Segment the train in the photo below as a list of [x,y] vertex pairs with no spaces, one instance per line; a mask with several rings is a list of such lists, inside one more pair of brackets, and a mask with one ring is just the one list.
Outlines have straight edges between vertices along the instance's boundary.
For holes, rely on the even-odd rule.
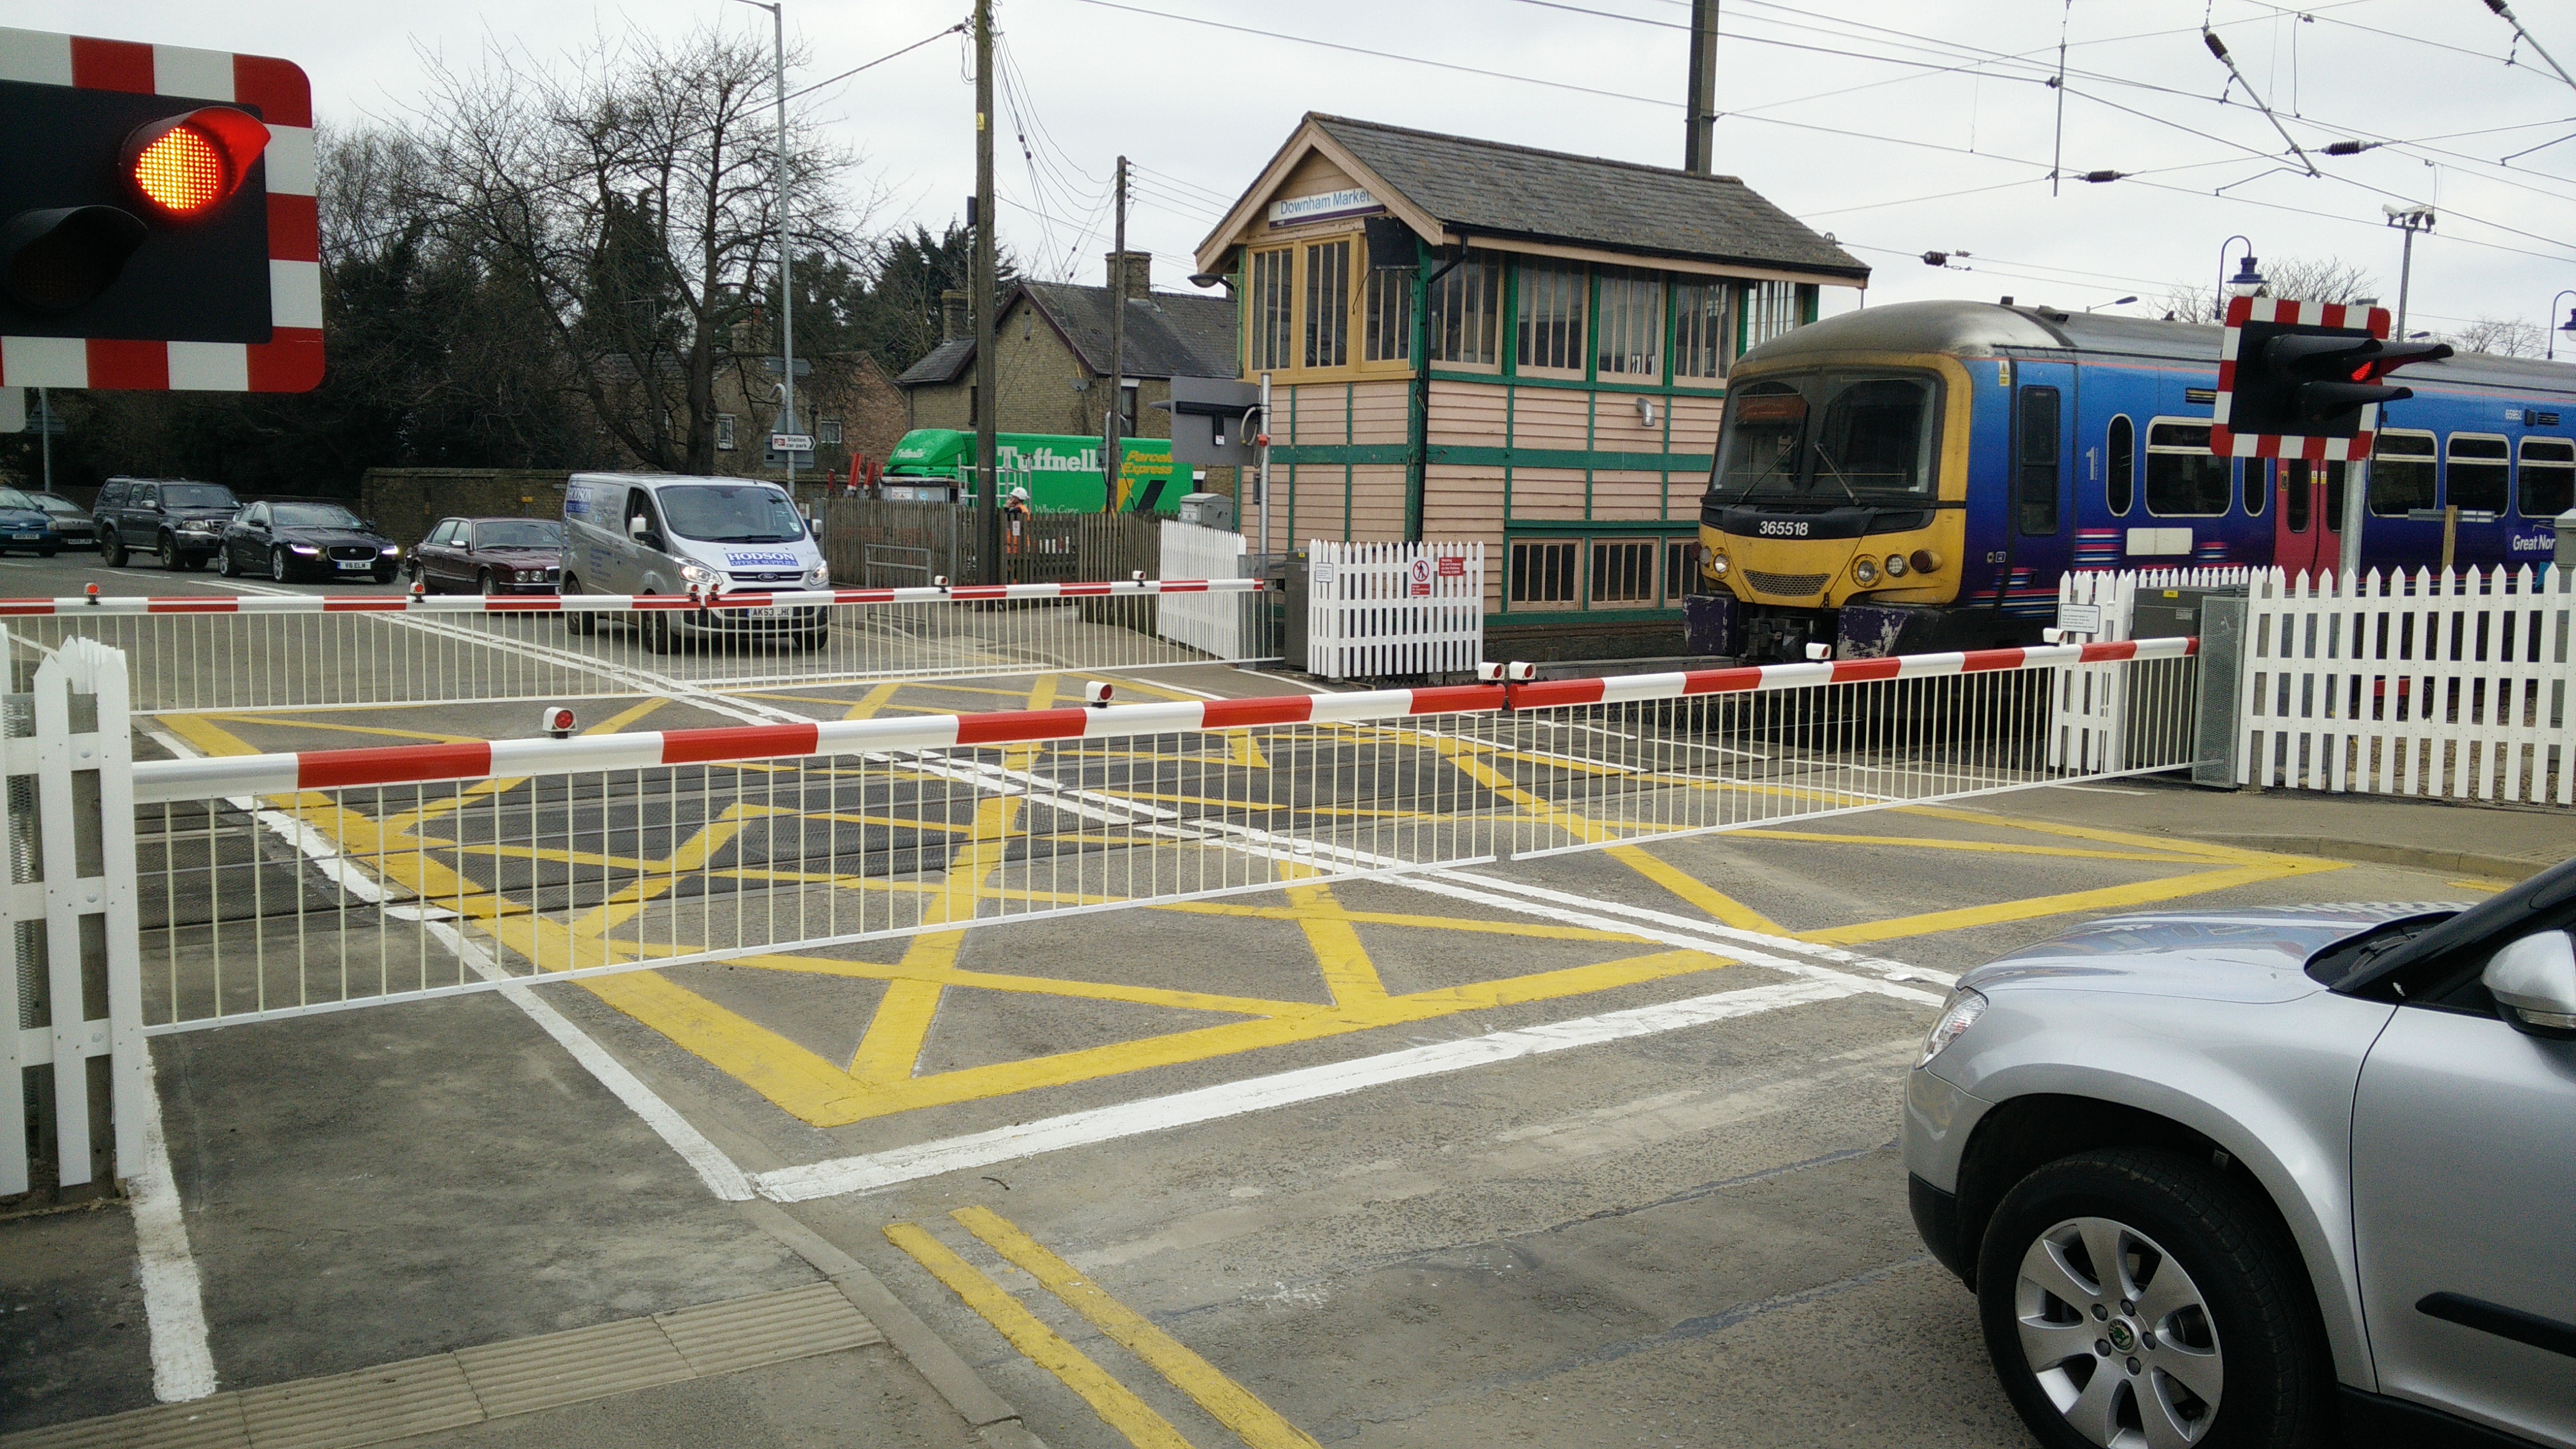
[[[1686,601],[1693,651],[1756,659],[1853,658],[2030,644],[2053,622],[2061,578],[2067,571],[2244,565],[2323,573],[2339,567],[2347,465],[2215,457],[2209,447],[2222,330],[2217,326],[1968,301],[1926,301],[1863,309],[1806,325],[1747,352],[1730,375],[1724,421],[1700,517],[1699,592]],[[2367,488],[2363,567],[2383,570],[2549,563],[2556,516],[2576,507],[2576,364],[2467,353],[2400,373],[2415,395],[2383,406]]]

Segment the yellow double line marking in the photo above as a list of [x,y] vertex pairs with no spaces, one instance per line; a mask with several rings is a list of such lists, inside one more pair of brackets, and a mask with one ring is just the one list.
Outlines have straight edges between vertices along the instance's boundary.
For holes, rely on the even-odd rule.
[[[1163,1376],[1252,1449],[1318,1449],[1316,1441],[1190,1349],[1111,1296],[1013,1224],[982,1207],[955,1209],[949,1216],[1009,1262],[1027,1272],[1060,1301]],[[1102,1419],[1140,1449],[1192,1449],[1176,1428],[1139,1396],[1031,1313],[1019,1300],[916,1223],[887,1225],[882,1231],[990,1323],[1013,1347],[1071,1387]]]

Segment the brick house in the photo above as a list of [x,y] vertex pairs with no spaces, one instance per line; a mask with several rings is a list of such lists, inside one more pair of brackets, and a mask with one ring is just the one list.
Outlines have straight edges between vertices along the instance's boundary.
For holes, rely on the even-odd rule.
[[[1093,436],[1103,433],[1109,394],[1112,287],[1019,280],[1007,287],[998,304],[995,333],[1000,432]],[[1227,297],[1153,291],[1148,253],[1132,252],[1109,256],[1109,275],[1122,276],[1126,315],[1122,434],[1132,437],[1169,437],[1170,415],[1151,406],[1168,399],[1171,376],[1233,377],[1237,374],[1236,305]],[[895,380],[904,393],[910,427],[969,430],[978,422],[972,325],[961,293],[943,297],[943,341]],[[1211,470],[1205,486],[1218,492],[1233,492],[1232,469]]]
[[[799,483],[822,476],[846,477],[853,456],[883,462],[908,427],[905,399],[895,380],[871,355],[850,353],[798,359],[797,410],[816,441],[814,468],[798,470]],[[776,374],[762,366],[746,365],[719,369],[715,382],[718,423],[716,471],[729,476],[761,476],[782,480],[784,471],[765,464],[767,432],[778,411]]]

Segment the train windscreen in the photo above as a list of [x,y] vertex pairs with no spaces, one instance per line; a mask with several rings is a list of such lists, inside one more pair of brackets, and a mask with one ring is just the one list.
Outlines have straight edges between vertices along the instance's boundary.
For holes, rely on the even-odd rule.
[[1730,395],[1708,499],[1723,504],[1762,498],[1799,499],[1930,495],[1936,486],[1935,445],[1940,379],[1920,374],[1832,370],[1767,377],[1741,385]]

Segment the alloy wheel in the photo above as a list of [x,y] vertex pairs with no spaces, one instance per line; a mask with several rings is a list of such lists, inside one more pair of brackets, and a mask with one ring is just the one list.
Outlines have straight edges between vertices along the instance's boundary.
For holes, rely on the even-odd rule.
[[2014,1302],[2021,1346],[2030,1371],[2071,1429],[2101,1449],[2176,1449],[2199,1442],[2215,1420],[2224,1384],[2224,1359],[2207,1301],[2182,1264],[2144,1234],[2110,1218],[2088,1216],[2063,1220],[2030,1242],[2020,1265]]
[[271,551],[270,572],[273,581],[282,583],[286,581],[288,576],[287,554],[282,547],[273,547]]

